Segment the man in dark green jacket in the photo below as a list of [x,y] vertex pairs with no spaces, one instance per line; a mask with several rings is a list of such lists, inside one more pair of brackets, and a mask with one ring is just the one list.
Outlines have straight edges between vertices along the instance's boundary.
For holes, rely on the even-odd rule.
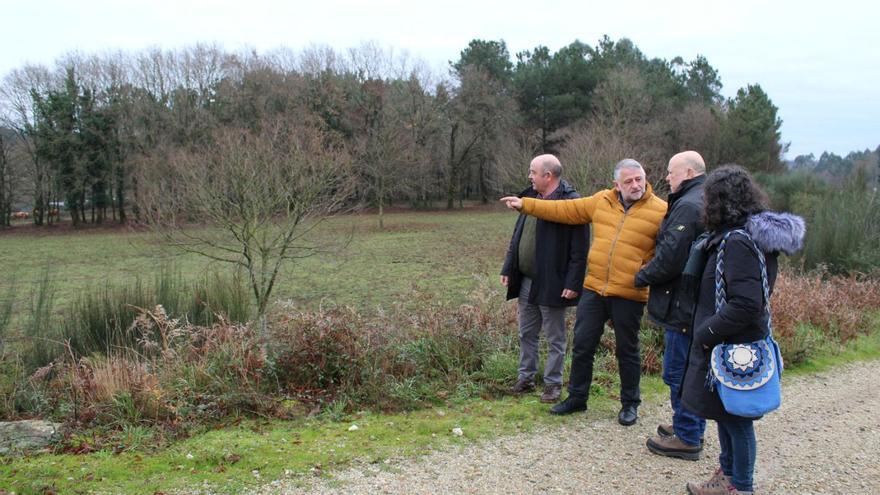
[[[559,400],[562,384],[562,373],[567,344],[565,321],[565,307],[576,305],[583,285],[586,267],[586,256],[589,234],[585,225],[565,225],[521,215],[517,221],[501,273],[500,282],[508,288],[507,299],[518,298],[519,308],[520,361],[518,377],[510,392],[515,394],[526,393],[534,389],[534,378],[537,371],[539,336],[543,328],[548,345],[548,351],[544,369],[542,402],[553,403]],[[531,160],[528,177],[532,185],[519,196],[541,198],[551,200],[572,199],[580,197],[573,187],[561,179],[562,165],[554,155],[541,155]]]

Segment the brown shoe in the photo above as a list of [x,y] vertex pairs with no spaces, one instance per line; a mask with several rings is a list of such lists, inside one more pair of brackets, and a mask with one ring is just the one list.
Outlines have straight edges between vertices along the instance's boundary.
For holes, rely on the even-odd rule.
[[705,482],[699,483],[687,482],[687,493],[691,495],[729,495],[737,493],[736,489],[732,486],[729,479],[719,467],[711,478]]
[[662,437],[669,437],[674,435],[674,429],[673,424],[660,424],[657,428],[657,434]]
[[699,459],[702,451],[702,445],[692,446],[684,443],[681,439],[674,435],[666,437],[658,435],[647,440],[646,445],[651,452],[659,455],[695,461]]
[[[659,436],[664,437],[670,437],[675,435],[674,430],[673,424],[659,424],[656,431]],[[704,437],[701,436],[700,441],[701,447],[704,443]]]
[[558,402],[561,396],[562,385],[558,384],[550,384],[545,386],[542,394],[539,400],[543,403],[554,403]]
[[516,381],[516,383],[509,389],[509,393],[518,395],[521,394],[529,393],[535,390],[535,385],[533,381],[525,378],[521,378]]

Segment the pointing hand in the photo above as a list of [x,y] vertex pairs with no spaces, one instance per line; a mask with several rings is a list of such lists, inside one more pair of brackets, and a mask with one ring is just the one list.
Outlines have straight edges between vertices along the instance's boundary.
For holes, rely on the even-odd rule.
[[508,196],[500,199],[501,202],[505,203],[508,208],[516,210],[521,210],[523,203],[521,198],[514,196]]

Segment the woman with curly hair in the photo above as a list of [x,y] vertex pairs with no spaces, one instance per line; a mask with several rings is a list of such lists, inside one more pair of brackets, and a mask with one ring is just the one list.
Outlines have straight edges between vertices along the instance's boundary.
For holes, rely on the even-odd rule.
[[[788,214],[767,211],[766,198],[747,171],[737,165],[727,165],[710,172],[704,184],[704,205],[703,218],[708,236],[700,251],[693,250],[690,265],[694,258],[704,260],[706,265],[699,272],[699,286],[693,326],[693,340],[682,385],[682,405],[697,415],[717,422],[721,452],[719,458],[720,466],[712,477],[704,483],[687,483],[687,491],[693,495],[732,494],[753,494],[753,475],[757,446],[753,423],[755,419],[728,414],[708,378],[711,348],[720,343],[746,343],[766,338],[770,331],[766,316],[761,260],[756,248],[763,251],[767,281],[771,292],[777,275],[777,258],[780,251],[790,254],[802,248],[805,228],[801,218]],[[716,313],[716,264],[721,243],[726,236],[721,276],[726,284],[725,303]]]

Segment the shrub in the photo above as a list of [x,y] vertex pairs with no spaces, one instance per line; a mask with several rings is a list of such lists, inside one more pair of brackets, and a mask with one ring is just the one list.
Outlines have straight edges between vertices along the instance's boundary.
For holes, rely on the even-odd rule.
[[409,408],[417,404],[466,389],[476,382],[483,388],[495,390],[499,378],[495,360],[487,361],[488,357],[510,352],[516,348],[515,334],[510,327],[511,317],[515,322],[515,307],[504,303],[484,285],[470,296],[470,303],[454,308],[436,306],[429,303],[420,311],[405,310],[402,305],[371,316],[360,314],[351,309],[334,309],[308,313],[287,313],[279,316],[270,332],[278,380],[285,390],[302,398],[328,402],[345,397],[349,402],[389,409]]
[[809,229],[801,259],[804,267],[808,269],[824,266],[833,273],[846,273],[852,271],[871,273],[880,263],[880,210],[877,206],[876,192],[867,193],[862,190],[850,189],[833,193],[820,198],[813,213],[807,219]]
[[[70,350],[27,380],[1,386],[15,395],[4,408],[50,415],[85,424],[107,425],[120,436],[127,429],[159,425],[175,428],[240,414],[287,416],[323,408],[329,417],[342,418],[353,409],[405,410],[436,403],[503,392],[516,374],[518,351],[516,304],[507,303],[485,285],[470,296],[467,304],[454,307],[435,304],[427,297],[419,309],[406,309],[401,305],[370,315],[347,308],[333,308],[310,312],[279,311],[272,315],[268,342],[262,340],[252,327],[221,318],[211,326],[195,325],[181,318],[172,318],[161,305],[140,312],[130,327],[129,336],[137,342],[134,348],[113,348],[105,355],[79,356]],[[801,277],[791,269],[781,270],[772,300],[776,335],[788,364],[801,362],[834,344],[845,342],[869,330],[867,315],[880,306],[880,281],[856,277],[826,277],[820,272]],[[591,394],[615,396],[619,384],[612,331],[604,334],[596,358]],[[644,373],[660,372],[662,333],[645,327],[641,332]]]
[[17,401],[20,387],[25,383],[26,376],[23,365],[18,358],[16,353],[0,351],[0,418],[11,418],[17,416]]
[[28,369],[32,370],[46,366],[54,360],[63,349],[60,337],[56,329],[52,325],[53,315],[54,289],[51,279],[50,271],[47,266],[43,271],[41,276],[31,291],[29,316],[24,323],[24,335],[27,340],[23,354],[25,364]]
[[755,175],[757,180],[769,197],[773,209],[779,211],[788,211],[810,216],[817,199],[823,198],[833,191],[832,187],[824,178],[810,171],[801,170],[783,174],[769,174],[763,173]]
[[662,355],[664,347],[664,343],[665,331],[662,329],[654,328],[643,323],[640,333],[640,340],[642,360],[642,373],[651,375],[660,373],[662,370]]
[[863,168],[859,168],[841,186],[833,186],[814,173],[802,171],[779,175],[761,175],[759,180],[767,191],[774,209],[793,212],[804,217],[808,227],[804,250],[791,261],[807,270],[823,267],[832,273],[842,274],[854,271],[870,273],[880,266],[880,210],[877,206],[877,193]]
[[48,405],[43,412],[83,424],[98,424],[119,427],[135,425],[174,424],[189,417],[207,418],[212,416],[270,411],[274,410],[274,401],[270,396],[275,390],[270,379],[273,373],[260,341],[250,328],[223,320],[209,327],[194,326],[168,317],[161,305],[151,310],[142,312],[133,323],[132,334],[138,341],[139,351],[128,348],[113,349],[106,355],[78,357],[70,350],[50,365],[36,372],[29,381],[33,395],[48,397]]
[[10,324],[14,305],[14,300],[16,291],[14,279],[9,284],[6,293],[0,301],[0,358],[1,360],[4,351],[7,332]]
[[62,351],[60,342],[68,342],[70,349],[76,356],[109,355],[113,349],[140,349],[139,336],[129,331],[140,309],[160,305],[170,314],[187,322],[207,326],[214,325],[219,313],[235,323],[246,322],[251,314],[250,296],[239,276],[223,276],[216,272],[208,273],[202,278],[188,283],[172,266],[163,266],[154,277],[153,283],[146,283],[140,278],[127,285],[110,285],[80,294],[69,307],[62,309],[56,328],[53,324],[52,313],[53,291],[49,271],[45,271],[41,282],[34,290],[31,317],[26,326],[26,333],[34,344],[26,354],[30,369],[42,367],[56,359]]
[[779,343],[786,361],[790,364],[801,362],[816,353],[823,344],[842,344],[870,331],[870,312],[880,307],[880,280],[859,276],[828,276],[819,270],[808,275],[799,276],[790,269],[783,269],[777,278],[771,303],[775,337]]
[[291,390],[301,392],[312,390],[334,391],[341,388],[351,388],[360,385],[359,372],[363,367],[363,358],[368,346],[375,348],[379,336],[365,336],[362,319],[352,310],[336,310],[305,313],[284,314],[271,328],[271,337],[275,366],[281,381]]

